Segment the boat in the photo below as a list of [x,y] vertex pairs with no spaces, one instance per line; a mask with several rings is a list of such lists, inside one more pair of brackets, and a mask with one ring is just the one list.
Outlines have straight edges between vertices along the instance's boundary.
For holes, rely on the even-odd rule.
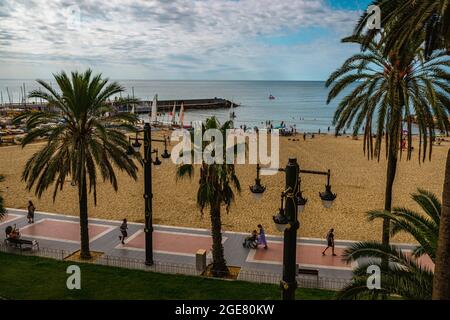
[[271,93],[269,96],[269,100],[275,100],[276,99],[275,96],[274,97]]

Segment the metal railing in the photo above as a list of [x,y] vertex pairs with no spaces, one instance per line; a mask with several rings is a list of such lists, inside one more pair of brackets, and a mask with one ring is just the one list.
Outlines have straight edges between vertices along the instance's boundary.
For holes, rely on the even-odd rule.
[[171,274],[175,274],[192,275],[199,276],[202,272],[196,269],[195,265],[183,264],[176,263],[163,261],[155,261],[153,265],[149,266],[145,265],[145,261],[141,259],[120,257],[118,256],[104,255],[92,262],[95,264],[130,269],[142,270],[161,273]]
[[[145,265],[145,261],[142,259],[108,255],[103,255],[91,261],[84,261],[81,263],[86,263],[121,268],[139,270],[169,274],[177,274],[184,275],[201,276],[203,272],[196,269],[195,265],[177,263],[165,261],[155,261],[152,266]],[[311,276],[297,276],[298,287],[303,288],[323,289],[336,291],[340,290],[350,283],[351,279],[330,278]],[[54,259],[62,261],[74,253],[68,250],[45,248],[42,247],[38,250],[21,250],[0,242],[0,252],[28,256],[34,256]],[[238,271],[232,271],[231,276],[238,280],[258,283],[279,284],[282,278],[281,274],[267,271],[252,269],[242,268]]]
[[[328,290],[339,291],[351,282],[351,279],[330,278],[318,276],[297,276],[296,278],[299,288],[325,289]],[[238,280],[261,283],[275,284],[279,284],[282,279],[282,275],[278,273],[274,273],[265,271],[250,269],[240,269]]]
[[0,245],[0,252],[28,256],[34,256],[38,257],[49,258],[62,261],[72,253],[66,250],[59,249],[45,248],[40,247],[37,251],[37,249],[24,250],[26,249],[21,250],[21,249],[14,246],[8,245],[3,242]]

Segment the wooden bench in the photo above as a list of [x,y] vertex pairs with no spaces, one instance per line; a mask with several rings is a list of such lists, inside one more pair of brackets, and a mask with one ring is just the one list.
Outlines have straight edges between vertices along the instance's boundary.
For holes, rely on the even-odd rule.
[[18,239],[14,238],[6,238],[5,240],[5,244],[10,244],[8,245],[13,246],[20,249],[22,251],[28,248],[30,248],[32,251],[33,248],[37,248],[38,251],[39,249],[39,243],[35,240]]
[[319,270],[313,269],[299,268],[298,270],[298,274],[307,275],[317,276],[318,278],[319,274]]
[[318,288],[319,284],[319,270],[314,269],[302,268],[298,268],[297,271],[297,276],[301,275],[305,275],[312,276],[316,277],[316,285]]

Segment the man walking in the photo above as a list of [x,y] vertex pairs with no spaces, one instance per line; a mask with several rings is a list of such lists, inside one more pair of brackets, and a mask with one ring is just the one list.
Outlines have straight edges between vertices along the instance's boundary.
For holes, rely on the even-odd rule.
[[322,251],[322,255],[325,255],[325,253],[327,250],[327,249],[331,247],[332,249],[332,256],[336,256],[334,249],[335,248],[334,237],[334,230],[332,227],[327,234],[326,238],[327,242],[327,246],[323,252]]
[[123,219],[123,222],[120,227],[121,234],[123,234],[118,238],[120,239],[122,244],[124,245],[125,243],[125,239],[128,235],[127,234],[128,225],[127,227],[127,219]]

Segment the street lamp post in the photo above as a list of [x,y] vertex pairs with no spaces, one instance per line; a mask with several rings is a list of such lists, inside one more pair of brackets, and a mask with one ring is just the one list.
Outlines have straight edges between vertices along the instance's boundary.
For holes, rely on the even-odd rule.
[[[298,214],[303,211],[307,201],[303,196],[301,190],[301,179],[300,174],[327,175],[327,184],[325,188],[325,192],[319,193],[321,199],[324,207],[330,208],[337,195],[331,192],[330,177],[330,169],[326,172],[321,171],[301,170],[296,158],[290,158],[285,169],[279,169],[279,171],[284,171],[286,175],[285,191],[281,194],[282,199],[279,213],[273,219],[277,227],[277,229],[284,232],[283,257],[283,272],[281,284],[283,300],[294,300],[297,286],[296,277],[296,259],[297,237],[297,231],[300,225],[298,219]],[[283,199],[285,200],[283,209]]]
[[[144,171],[144,190],[145,212],[145,224],[144,228],[145,238],[145,264],[150,266],[154,264],[153,255],[153,237],[152,200],[153,196],[152,191],[152,164],[156,166],[160,165],[162,161],[158,160],[157,151],[152,149],[152,141],[157,142],[162,142],[166,143],[166,139],[162,140],[158,139],[152,139],[151,134],[151,127],[149,123],[145,123],[143,131],[137,131],[136,134],[135,141],[129,146],[127,154],[131,156],[139,152],[141,145],[140,141],[143,141],[144,145],[144,157],[143,161]],[[138,137],[139,132],[144,132],[144,139]],[[156,160],[152,162],[152,154],[156,153]]]
[[151,128],[149,123],[145,123],[144,128],[144,190],[145,212],[145,226],[144,230],[145,236],[145,265],[153,265],[153,237],[152,200],[153,196],[152,191],[152,184],[151,151],[152,153],[151,144]]
[[264,192],[266,189],[266,187],[261,184],[260,173],[261,168],[259,164],[259,162],[256,167],[256,175],[255,184],[251,186],[250,185],[250,190],[254,196],[256,198],[261,197]]
[[289,222],[290,226],[284,232],[283,263],[282,292],[282,296],[283,300],[295,300],[295,292],[297,287],[296,276],[296,257],[297,235],[297,231],[299,228],[299,224],[297,214],[297,206],[295,196],[299,188],[298,182],[299,170],[299,166],[296,159],[289,159],[288,163],[285,170],[286,176],[286,180],[285,209],[284,213]]

